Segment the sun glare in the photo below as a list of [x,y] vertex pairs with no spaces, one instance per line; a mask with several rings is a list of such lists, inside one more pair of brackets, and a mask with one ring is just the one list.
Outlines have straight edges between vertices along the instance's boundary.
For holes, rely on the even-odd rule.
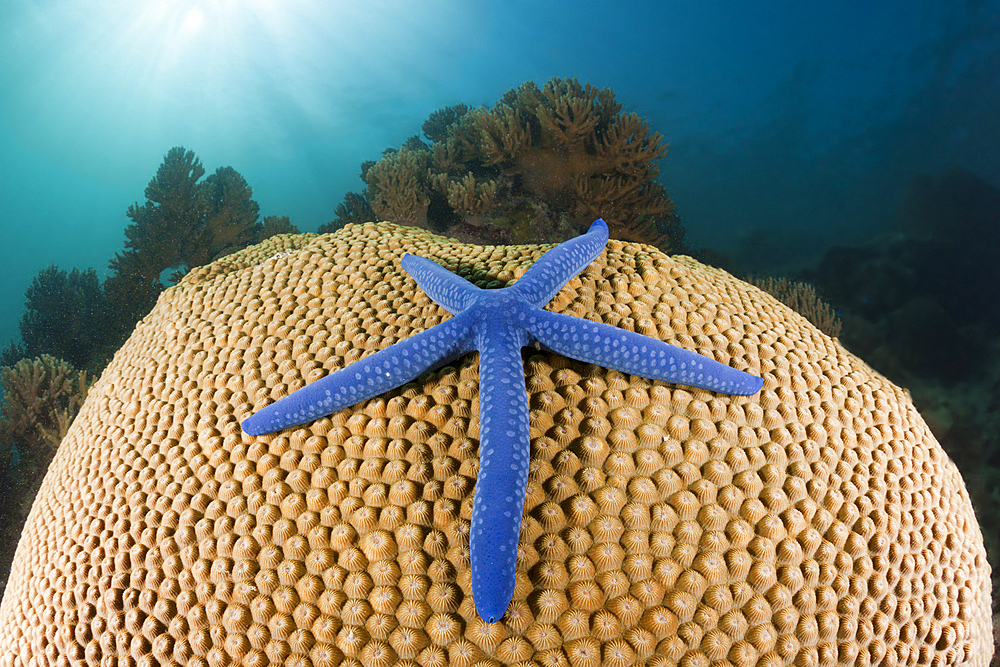
[[188,34],[199,30],[204,21],[205,17],[202,11],[198,8],[194,7],[187,12],[187,14],[183,20],[180,30],[181,34]]
[[371,0],[361,3],[340,0],[50,0],[31,15],[38,30],[60,48],[37,49],[48,62],[38,68],[22,97],[23,127],[35,129],[35,136],[54,139],[53,126],[67,130],[51,143],[52,150],[72,156],[98,133],[108,149],[128,150],[139,143],[217,145],[234,151],[250,145],[280,146],[307,121],[336,132],[366,106],[419,93],[427,86],[426,66],[443,29],[442,16],[454,16],[454,0],[431,0],[419,5],[398,0]]

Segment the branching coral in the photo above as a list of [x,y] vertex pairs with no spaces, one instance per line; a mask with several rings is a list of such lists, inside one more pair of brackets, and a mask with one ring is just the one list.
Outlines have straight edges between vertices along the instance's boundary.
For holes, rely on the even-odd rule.
[[146,204],[135,203],[128,208],[127,215],[133,222],[125,230],[126,240],[124,253],[116,254],[109,267],[117,273],[139,273],[150,281],[159,279],[160,271],[182,264],[186,239],[201,225],[207,211],[207,191],[197,183],[205,173],[201,161],[191,152],[175,146],[167,153],[156,174],[145,189]]
[[498,105],[491,111],[479,109],[468,114],[456,131],[456,141],[462,153],[480,162],[484,166],[491,166],[515,159],[518,155],[532,147],[532,138],[526,119],[515,109]]
[[318,233],[331,233],[340,229],[347,224],[359,224],[376,220],[376,215],[364,196],[353,192],[347,192],[343,202],[338,205],[335,210],[335,219],[318,227]]
[[23,359],[13,366],[0,368],[0,385],[3,389],[3,401],[0,405],[0,440],[6,447],[17,443],[21,455],[31,464],[44,467],[55,451],[86,398],[87,390],[87,374],[74,368],[70,363],[44,354],[34,359]]
[[786,278],[762,277],[754,277],[748,281],[771,295],[803,316],[821,331],[834,338],[838,337],[841,331],[842,323],[833,308],[821,299],[811,283],[791,281]]
[[432,113],[422,127],[422,131],[427,138],[434,142],[444,141],[447,138],[449,129],[464,115],[469,111],[469,107],[463,103],[457,105],[449,106]]
[[475,178],[471,173],[467,173],[462,179],[451,179],[445,174],[436,174],[431,177],[431,182],[440,190],[446,193],[449,206],[458,213],[465,215],[472,215],[481,213],[487,210],[492,203],[496,192],[496,181],[488,180],[477,182]]
[[108,266],[115,273],[105,282],[105,290],[115,307],[122,330],[115,337],[122,341],[135,322],[150,310],[164,286],[160,275],[168,268],[180,269],[170,277],[174,282],[190,267],[204,265],[220,256],[241,248],[260,238],[262,227],[257,221],[259,206],[252,198],[252,189],[241,175],[230,167],[222,167],[203,181],[199,181],[206,171],[193,151],[174,146],[167,154],[145,191],[147,202],[130,206],[126,214],[133,222],[126,229],[125,250],[114,257]]
[[252,199],[252,189],[246,181],[234,168],[228,166],[219,168],[201,184],[205,194],[206,213],[184,243],[182,261],[189,266],[202,266],[222,256],[244,247],[257,240],[262,229],[258,223],[259,207],[256,201]]
[[176,146],[170,150],[145,191],[146,204],[129,206],[127,215],[134,222],[126,228],[126,250],[111,261],[110,268],[120,274],[140,274],[146,283],[158,281],[161,272],[168,268],[203,265],[228,252],[244,247],[254,239],[261,229],[257,222],[259,206],[252,198],[252,190],[243,177],[231,167],[222,167],[204,181],[198,181],[206,172],[194,152]]
[[417,150],[405,147],[391,153],[367,170],[365,179],[369,186],[368,199],[377,216],[413,225],[423,226],[427,219],[427,208],[429,203],[428,186],[428,165],[429,155],[426,150]]
[[272,215],[263,218],[260,231],[254,242],[258,243],[272,236],[280,234],[296,234],[300,233],[297,227],[291,223],[288,216],[276,216]]
[[93,369],[102,367],[115,351],[107,345],[107,338],[103,324],[110,313],[106,298],[94,269],[65,271],[53,265],[40,271],[26,291],[25,311],[21,319],[20,330],[26,347],[18,357],[36,357],[44,353],[63,359],[79,368]]
[[422,126],[430,146],[413,137],[399,150],[386,151],[381,160],[363,170],[367,198],[378,217],[445,232],[464,239],[490,243],[547,242],[579,234],[597,217],[608,219],[614,236],[626,240],[652,243],[677,251],[683,242],[670,198],[657,182],[657,162],[667,151],[661,135],[651,130],[647,122],[635,114],[624,114],[611,89],[579,84],[575,79],[553,79],[540,88],[531,81],[507,92],[491,109],[454,106],[435,112]]

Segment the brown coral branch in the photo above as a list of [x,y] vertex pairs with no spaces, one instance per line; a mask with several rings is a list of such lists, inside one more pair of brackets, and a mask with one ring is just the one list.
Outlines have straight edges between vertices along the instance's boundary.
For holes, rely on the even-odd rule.
[[44,354],[37,358],[21,360],[12,367],[0,367],[0,384],[3,388],[3,402],[0,406],[5,439],[25,446],[24,454],[28,457],[46,461],[55,450],[82,405],[87,393],[87,378],[85,372],[79,371],[65,361]]
[[637,217],[665,215],[673,211],[673,205],[660,188],[654,187],[647,181],[636,180],[622,174],[611,174],[577,179],[575,184],[578,197],[595,214],[616,217],[612,212],[620,212],[618,222],[626,224]]
[[492,180],[478,181],[471,173],[466,173],[462,180],[453,180],[442,174],[438,174],[432,177],[432,184],[445,195],[450,206],[455,210],[466,215],[475,215],[488,209],[492,204],[496,190],[496,182]]
[[300,233],[297,227],[290,222],[289,216],[285,215],[282,216],[270,215],[263,218],[260,230],[257,237],[253,242],[257,243],[278,234],[296,234]]
[[451,106],[445,107],[432,113],[422,126],[422,130],[425,136],[433,142],[437,143],[447,139],[450,128],[456,123],[469,111],[469,107],[463,103]]
[[405,147],[386,156],[366,171],[365,180],[369,187],[369,199],[372,209],[379,218],[412,224],[417,224],[426,221],[426,212],[429,201],[426,189],[427,172],[429,152],[425,150],[414,150]]
[[494,108],[494,111],[502,106],[509,107],[519,111],[526,117],[530,117],[534,115],[537,108],[543,103],[544,97],[540,88],[532,81],[527,81],[516,88],[508,90]]
[[651,162],[666,155],[667,146],[662,143],[663,137],[657,132],[651,133],[647,122],[635,114],[627,114],[616,119],[607,126],[603,135],[598,141],[596,147],[599,154],[614,162],[616,170],[634,178],[649,179],[656,177],[656,166]]
[[659,247],[679,249],[679,243],[683,235],[676,222],[671,219],[674,213],[674,206],[661,186],[655,182],[634,179],[618,172],[589,178],[578,178],[575,183],[577,197],[592,216],[603,217],[612,224],[613,236],[618,239],[655,245]]
[[600,119],[599,115],[595,113],[593,99],[576,97],[572,98],[558,97],[552,101],[552,107],[539,107],[538,112],[538,121],[544,134],[566,149],[577,149],[581,147],[586,139],[592,134]]
[[445,141],[436,142],[431,148],[431,167],[432,171],[443,174],[462,172],[466,170],[467,151],[460,146],[458,140],[453,137]]
[[476,133],[465,142],[468,148],[476,153],[484,166],[494,165],[512,159],[520,152],[532,146],[532,139],[527,123],[516,109],[504,106],[499,106],[488,112],[481,108],[471,112],[465,117],[469,119]]
[[347,192],[343,201],[335,209],[335,219],[320,226],[317,231],[321,234],[331,233],[349,224],[359,224],[376,220],[376,215],[364,195],[352,192]]
[[[612,90],[581,83],[574,79],[552,78],[541,87],[530,81],[508,91],[492,108],[448,108],[432,114],[423,128],[432,145],[410,139],[397,151],[387,151],[379,162],[362,165],[362,177],[368,185],[366,194],[377,216],[488,243],[519,236],[510,230],[532,230],[531,241],[555,240],[585,230],[595,217],[603,216],[612,222],[615,236],[668,248],[665,228],[672,225],[671,239],[678,235],[679,218],[668,219],[674,208],[662,186],[654,182],[659,172],[655,163],[667,151],[661,135],[635,114],[623,114]],[[536,211],[547,211],[544,222],[538,220]]]
[[69,378],[68,383],[70,392],[64,405],[54,407],[50,412],[49,425],[39,424],[38,429],[41,436],[55,448],[62,441],[83,404],[89,391],[87,373],[82,371],[77,373],[75,379]]
[[812,284],[804,282],[791,281],[786,278],[762,277],[752,277],[748,281],[771,295],[803,316],[821,331],[834,338],[838,337],[841,331],[842,323],[832,307],[820,298]]

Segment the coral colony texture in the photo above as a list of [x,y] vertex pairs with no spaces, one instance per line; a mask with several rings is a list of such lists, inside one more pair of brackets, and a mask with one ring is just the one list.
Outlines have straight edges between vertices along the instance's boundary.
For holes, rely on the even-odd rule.
[[399,388],[299,427],[260,437],[243,433],[240,421],[307,384],[450,318],[399,265],[405,252],[427,257],[483,288],[509,286],[548,249],[540,246],[482,247],[463,245],[414,228],[375,223],[349,226],[333,236],[279,236],[197,269],[166,291],[96,383],[55,457],[26,524],[0,611],[0,665],[108,663],[154,665],[615,665],[987,665],[992,651],[988,568],[981,537],[962,479],[904,393],[774,298],[722,272],[645,246],[614,241],[545,307],[651,336],[763,377],[763,389],[754,396],[732,396],[649,380],[531,348],[523,353],[532,447],[513,598],[501,621],[487,624],[477,613],[472,597],[469,534],[479,457],[479,361],[473,353]]
[[311,421],[400,386],[449,361],[473,351],[479,353],[480,457],[471,519],[470,548],[473,598],[479,615],[490,623],[500,619],[511,601],[516,581],[516,557],[530,464],[529,406],[525,389],[521,349],[528,346],[550,350],[627,373],[729,394],[749,395],[759,392],[763,380],[698,354],[631,331],[541,309],[569,281],[602,252],[609,238],[605,220],[597,219],[586,234],[553,247],[510,287],[485,291],[428,259],[407,253],[400,263],[425,293],[456,317],[382,350],[301,389],[258,412],[243,422],[242,429],[252,435],[270,433]]
[[372,215],[480,243],[559,242],[585,232],[595,217],[607,218],[615,237],[677,250],[683,243],[683,231],[667,193],[657,181],[658,163],[668,148],[662,137],[635,113],[624,113],[611,88],[597,88],[570,78],[553,78],[541,87],[530,81],[508,91],[493,107],[470,109],[463,103],[434,112],[422,127],[427,143],[415,135],[401,147],[385,151],[380,160],[361,165],[366,188],[363,197],[350,192],[337,210],[338,220],[348,222],[370,220]]

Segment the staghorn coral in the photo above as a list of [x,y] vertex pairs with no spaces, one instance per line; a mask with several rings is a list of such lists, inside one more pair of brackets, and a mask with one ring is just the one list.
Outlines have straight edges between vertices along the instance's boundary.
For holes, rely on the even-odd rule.
[[436,111],[424,124],[424,134],[432,143],[428,146],[414,136],[399,150],[387,151],[374,166],[363,168],[367,199],[377,217],[448,233],[462,239],[491,243],[556,241],[582,233],[594,218],[605,217],[622,240],[651,243],[676,251],[682,247],[683,235],[672,204],[663,187],[654,181],[658,174],[656,163],[667,151],[661,136],[636,114],[624,114],[612,91],[568,79],[553,78],[540,88],[531,81],[507,92],[492,109],[455,106]]
[[384,223],[350,226],[332,236],[280,236],[195,270],[166,292],[101,377],[57,453],[25,527],[0,612],[0,665],[115,659],[144,664],[377,664],[734,665],[830,664],[987,665],[990,657],[989,575],[979,531],[961,478],[903,392],[773,298],[713,268],[618,241],[557,295],[549,308],[641,332],[725,361],[737,358],[766,381],[759,396],[735,398],[653,382],[534,350],[525,353],[532,449],[514,600],[500,624],[477,620],[471,595],[468,553],[469,520],[477,466],[478,380],[472,358],[309,425],[254,439],[242,434],[238,421],[290,391],[447,318],[398,267],[406,251],[430,257],[481,286],[511,283],[546,249],[464,246],[422,231]]
[[821,331],[834,338],[838,337],[842,327],[842,323],[833,308],[819,297],[814,286],[810,283],[798,281],[792,281],[784,277],[778,278],[767,276],[765,277],[751,277],[748,281],[776,298],[783,303],[802,315]]

